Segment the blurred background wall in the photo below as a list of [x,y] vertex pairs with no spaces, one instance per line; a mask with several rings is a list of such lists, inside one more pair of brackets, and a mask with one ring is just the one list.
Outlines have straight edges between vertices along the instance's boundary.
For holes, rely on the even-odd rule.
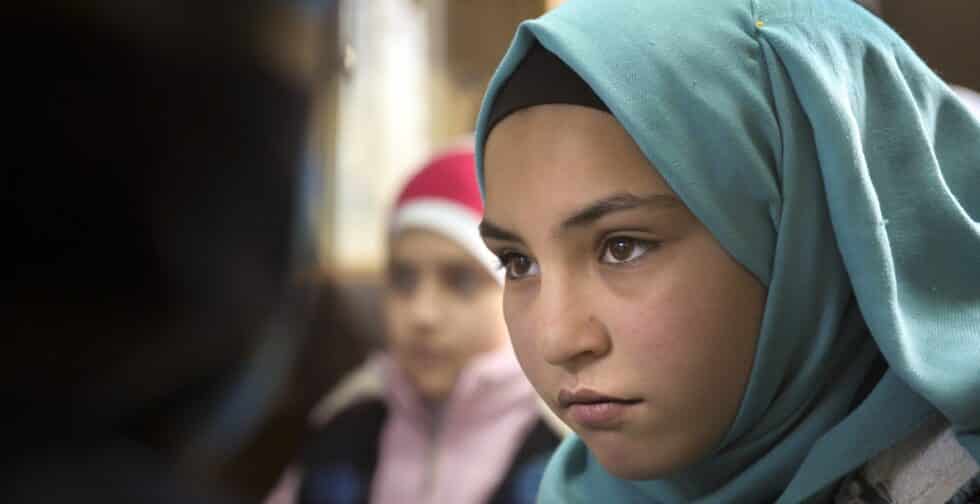
[[435,148],[442,147],[472,130],[483,89],[520,20],[539,16],[549,5],[543,0],[380,0],[361,2],[341,0],[338,9],[338,28],[333,50],[339,63],[328,80],[328,100],[336,102],[336,116],[323,121],[327,126],[324,136],[328,207],[323,218],[321,258],[329,270],[348,280],[377,275],[383,258],[385,218],[391,198],[405,178]]
[[927,2],[911,0],[878,0],[883,18],[901,34],[934,70],[949,82],[980,90],[980,0],[938,0]]
[[520,21],[538,16],[557,4],[557,0],[338,0],[330,11],[328,26],[336,27],[325,43],[328,63],[320,80],[316,134],[320,148],[316,155],[323,192],[323,204],[314,217],[319,231],[317,256],[320,273],[337,279],[352,302],[353,309],[369,323],[365,331],[375,345],[383,332],[377,312],[377,290],[383,269],[386,219],[393,196],[405,179],[434,150],[456,142],[472,132],[483,90]]

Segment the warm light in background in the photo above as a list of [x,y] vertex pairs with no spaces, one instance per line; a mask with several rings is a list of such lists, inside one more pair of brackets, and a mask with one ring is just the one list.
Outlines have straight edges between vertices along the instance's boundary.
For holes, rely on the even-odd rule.
[[436,0],[380,0],[368,2],[347,0],[339,2],[335,71],[326,80],[318,121],[321,141],[325,208],[320,224],[320,262],[335,278],[356,280],[376,278],[384,263],[387,216],[393,196],[405,179],[435,150],[445,146],[472,132],[485,86],[521,20],[540,16],[551,4],[542,0],[480,1]]

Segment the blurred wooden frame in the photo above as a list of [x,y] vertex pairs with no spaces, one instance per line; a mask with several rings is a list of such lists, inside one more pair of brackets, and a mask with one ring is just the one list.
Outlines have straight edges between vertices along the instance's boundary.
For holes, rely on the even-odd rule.
[[882,16],[940,76],[947,82],[980,90],[980,23],[980,0],[937,0],[929,2],[914,0],[880,0]]

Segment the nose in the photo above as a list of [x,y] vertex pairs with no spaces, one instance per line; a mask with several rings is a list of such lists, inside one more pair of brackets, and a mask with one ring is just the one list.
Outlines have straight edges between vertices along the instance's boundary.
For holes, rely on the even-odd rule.
[[557,278],[553,276],[550,281],[543,279],[541,295],[538,301],[539,316],[542,323],[538,326],[540,331],[540,354],[549,364],[567,368],[575,368],[606,355],[612,349],[612,343],[608,329],[597,315],[594,301],[596,297],[590,291],[587,280],[571,274]]
[[416,289],[412,294],[408,302],[408,309],[411,323],[416,330],[430,330],[436,326],[441,311],[439,297],[440,299],[439,286],[428,277],[420,281]]

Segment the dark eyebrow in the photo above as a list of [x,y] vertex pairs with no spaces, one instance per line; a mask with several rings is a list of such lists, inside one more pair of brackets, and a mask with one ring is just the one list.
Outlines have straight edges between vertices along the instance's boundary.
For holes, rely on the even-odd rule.
[[[673,195],[665,194],[653,194],[645,196],[639,196],[628,193],[617,193],[610,196],[602,198],[575,212],[561,223],[558,231],[562,232],[573,228],[587,226],[599,219],[611,213],[625,211],[643,207],[650,207],[664,209],[680,208],[684,206],[682,202]],[[479,225],[481,236],[485,239],[493,239],[521,243],[525,242],[520,236],[485,219]]]
[[484,219],[483,219],[479,226],[480,235],[485,239],[492,239],[522,243],[524,242],[521,237],[515,233],[505,229]]
[[650,207],[664,209],[683,207],[681,201],[673,195],[665,194],[653,194],[645,196],[638,196],[628,193],[617,193],[594,202],[565,219],[560,226],[560,231],[566,231],[572,228],[586,226],[611,213],[635,209],[641,207]]

